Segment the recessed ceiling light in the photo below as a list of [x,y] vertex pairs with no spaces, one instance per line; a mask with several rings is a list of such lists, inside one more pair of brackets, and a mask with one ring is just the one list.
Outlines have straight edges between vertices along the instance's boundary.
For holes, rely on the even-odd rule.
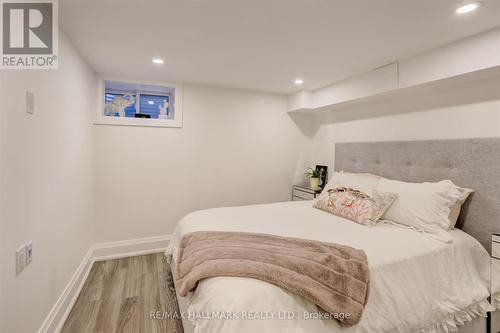
[[481,4],[481,2],[477,1],[476,2],[472,2],[464,5],[456,9],[456,13],[459,14],[464,14],[469,13],[477,9]]
[[155,64],[160,64],[158,65],[164,64],[164,60],[160,58],[155,57],[155,58],[152,59],[152,62]]
[[304,80],[302,79],[295,79],[294,82],[295,85],[302,85],[304,82]]

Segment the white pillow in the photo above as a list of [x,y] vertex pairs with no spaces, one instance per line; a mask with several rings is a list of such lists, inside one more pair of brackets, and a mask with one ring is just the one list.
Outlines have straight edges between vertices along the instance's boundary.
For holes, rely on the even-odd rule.
[[333,187],[333,185],[341,185],[366,191],[371,190],[376,188],[379,182],[379,179],[375,177],[367,177],[366,174],[349,173],[347,172],[341,171],[339,172],[334,172],[331,178],[327,184],[324,189],[327,190]]
[[446,242],[450,242],[452,238],[448,231],[450,227],[450,208],[459,198],[461,194],[457,187],[451,181],[447,180],[441,181],[437,183],[413,183],[391,180],[383,178],[379,180],[378,189],[385,192],[397,193],[399,195],[394,202],[382,216],[382,220],[387,220],[411,227],[417,230],[427,232],[434,238]]
[[367,179],[378,180],[382,178],[384,178],[380,176],[375,174],[369,173],[352,173],[343,171],[341,172],[345,175],[351,175],[362,178]]

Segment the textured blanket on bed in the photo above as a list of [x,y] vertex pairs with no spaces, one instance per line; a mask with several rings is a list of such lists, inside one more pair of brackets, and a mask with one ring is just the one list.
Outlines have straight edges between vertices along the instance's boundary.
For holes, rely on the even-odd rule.
[[234,232],[203,231],[186,234],[181,240],[176,265],[176,276],[179,295],[184,296],[196,287],[199,281],[206,278],[222,276],[255,278],[274,284],[309,300],[341,322],[345,326],[352,326],[359,322],[368,298],[369,288],[369,272],[367,260],[364,251],[347,246],[316,241],[254,233]]

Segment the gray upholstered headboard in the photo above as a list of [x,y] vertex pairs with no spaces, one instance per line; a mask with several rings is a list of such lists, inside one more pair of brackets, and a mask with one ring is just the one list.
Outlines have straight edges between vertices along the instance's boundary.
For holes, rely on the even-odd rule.
[[335,162],[334,169],[352,172],[367,172],[398,180],[414,182],[433,181],[448,179],[452,180],[456,185],[474,189],[475,193],[464,204],[457,226],[481,242],[490,253],[491,251],[491,233],[500,231],[500,138],[482,138],[477,139],[383,142],[351,143],[339,143],[335,145]]

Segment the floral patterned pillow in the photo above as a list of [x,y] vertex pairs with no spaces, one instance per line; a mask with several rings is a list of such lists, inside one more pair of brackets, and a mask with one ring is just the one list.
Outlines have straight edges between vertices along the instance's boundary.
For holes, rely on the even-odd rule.
[[394,201],[397,197],[396,193],[383,192],[373,189],[363,191],[338,184],[336,184],[329,189],[325,189],[312,206],[330,213],[353,221],[366,226],[373,226]]

